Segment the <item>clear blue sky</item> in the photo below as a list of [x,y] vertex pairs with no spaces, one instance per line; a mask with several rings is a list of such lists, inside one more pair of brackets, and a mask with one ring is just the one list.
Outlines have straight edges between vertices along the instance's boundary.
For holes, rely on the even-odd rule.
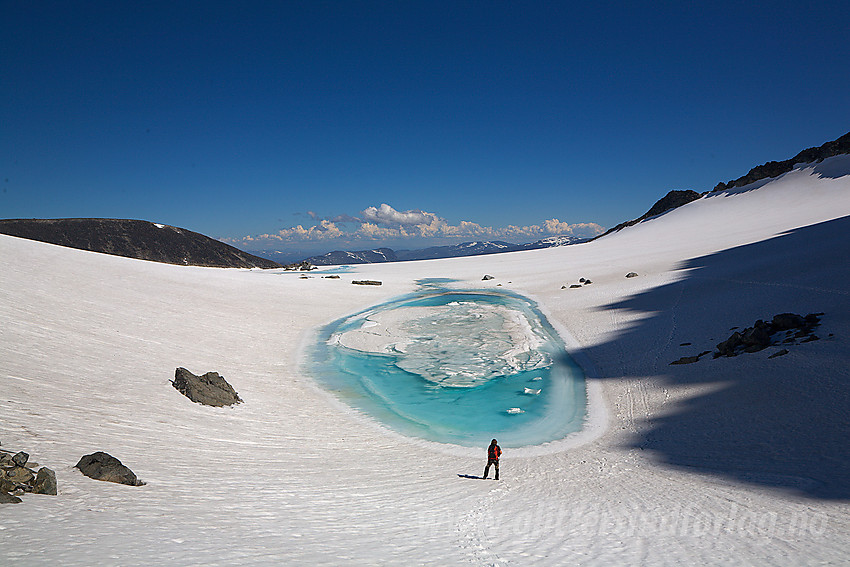
[[3,0],[0,13],[0,218],[110,217],[143,219],[180,226],[250,247],[333,249],[382,245],[416,247],[430,236],[474,240],[470,235],[524,241],[582,222],[609,226],[640,215],[670,189],[707,190],[766,161],[784,159],[850,131],[850,8],[847,2],[700,3],[480,2],[38,2]]

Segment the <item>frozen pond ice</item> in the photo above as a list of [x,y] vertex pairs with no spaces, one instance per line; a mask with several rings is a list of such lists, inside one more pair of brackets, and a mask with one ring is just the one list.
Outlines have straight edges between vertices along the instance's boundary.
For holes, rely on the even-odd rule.
[[322,329],[310,356],[311,373],[321,385],[351,405],[403,434],[460,445],[485,445],[494,436],[506,447],[533,445],[555,440],[580,429],[585,414],[586,396],[584,375],[566,352],[560,338],[532,301],[508,292],[453,290],[425,285],[421,291],[336,321]]

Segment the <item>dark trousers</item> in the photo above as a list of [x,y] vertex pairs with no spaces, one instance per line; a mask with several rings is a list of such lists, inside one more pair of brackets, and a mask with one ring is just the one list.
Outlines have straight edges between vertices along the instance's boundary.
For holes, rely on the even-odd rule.
[[492,464],[495,468],[495,480],[499,480],[499,458],[493,459],[494,458],[489,458],[484,470],[483,478],[486,479],[488,475],[489,469]]

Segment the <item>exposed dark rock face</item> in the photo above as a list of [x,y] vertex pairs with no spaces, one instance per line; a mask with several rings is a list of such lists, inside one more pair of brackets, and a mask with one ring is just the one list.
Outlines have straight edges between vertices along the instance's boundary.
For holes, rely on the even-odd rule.
[[378,286],[382,285],[382,281],[372,280],[354,280],[353,279],[352,284],[361,285],[367,285]]
[[639,275],[635,272],[630,272],[624,277],[629,278],[639,277],[637,276]]
[[639,223],[651,217],[657,216],[700,198],[703,195],[692,190],[673,190],[655,203],[645,214],[636,219],[619,224],[594,239],[622,230],[622,229]]
[[83,456],[75,467],[79,469],[84,475],[94,479],[134,486],[140,486],[144,485],[129,468],[122,464],[121,461],[107,453],[98,451],[92,454]]
[[217,407],[227,406],[242,402],[237,393],[226,380],[216,372],[209,372],[200,376],[195,375],[184,368],[180,367],[175,370],[175,378],[172,383],[175,388],[194,402]]
[[270,260],[251,255],[222,242],[185,229],[138,220],[102,219],[9,219],[0,221],[0,233],[73,248],[145,260],[174,264],[216,267],[245,268],[280,268],[279,264]]
[[483,276],[482,281],[486,281],[494,279],[495,278],[491,275],[487,274]]
[[753,168],[745,175],[737,179],[719,183],[712,191],[720,191],[736,187],[741,187],[763,179],[777,177],[792,170],[795,164],[804,163],[804,164],[823,161],[824,159],[838,155],[850,153],[850,131],[836,140],[826,143],[819,147],[809,148],[800,152],[792,158],[781,161],[771,161]]

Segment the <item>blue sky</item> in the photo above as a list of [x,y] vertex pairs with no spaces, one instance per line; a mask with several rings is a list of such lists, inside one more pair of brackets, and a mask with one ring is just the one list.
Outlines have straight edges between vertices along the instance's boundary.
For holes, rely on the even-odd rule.
[[405,2],[87,2],[83,3],[4,1],[0,8],[0,218],[114,217],[143,219],[184,227],[252,249],[271,248],[312,252],[389,245],[398,248],[485,238],[524,242],[554,233],[581,233],[637,217],[670,189],[707,190],[766,161],[784,159],[850,131],[850,9],[846,3],[741,3]]

